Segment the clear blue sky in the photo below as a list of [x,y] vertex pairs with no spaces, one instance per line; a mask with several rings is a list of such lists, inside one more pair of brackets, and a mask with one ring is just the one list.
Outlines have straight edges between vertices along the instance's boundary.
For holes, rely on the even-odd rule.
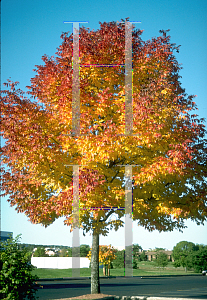
[[[196,102],[199,109],[198,113],[200,117],[207,117],[207,24],[206,20],[207,12],[207,0],[181,0],[177,1],[167,0],[129,0],[90,0],[86,1],[78,0],[73,1],[67,0],[41,0],[29,1],[1,0],[1,84],[11,76],[11,80],[20,82],[19,87],[24,90],[26,85],[30,85],[30,79],[36,75],[33,71],[35,65],[42,64],[41,57],[45,54],[50,56],[55,54],[57,48],[61,43],[60,36],[62,32],[72,31],[72,24],[63,24],[63,21],[86,21],[90,23],[82,25],[95,30],[99,28],[99,22],[119,21],[128,17],[133,21],[141,21],[136,27],[144,30],[142,37],[145,40],[159,35],[159,29],[170,29],[171,41],[181,46],[180,53],[176,55],[178,62],[182,63],[183,69],[180,73],[182,85],[188,94],[197,94]],[[28,243],[72,245],[72,235],[69,228],[63,225],[62,219],[58,220],[46,229],[40,225],[32,225],[23,214],[18,214],[2,197],[1,204],[1,230],[14,232],[14,236],[21,233],[23,242]],[[175,244],[183,240],[207,244],[207,226],[197,226],[192,222],[187,222],[188,229],[185,229],[183,234],[177,231],[159,234],[158,232],[149,233],[134,222],[133,229],[133,243],[138,243],[145,249],[160,247],[172,249]],[[111,230],[108,237],[100,237],[100,244],[111,244],[115,246],[124,246],[124,227],[117,232]],[[89,234],[84,238],[80,229],[80,243],[91,244],[91,238]]]

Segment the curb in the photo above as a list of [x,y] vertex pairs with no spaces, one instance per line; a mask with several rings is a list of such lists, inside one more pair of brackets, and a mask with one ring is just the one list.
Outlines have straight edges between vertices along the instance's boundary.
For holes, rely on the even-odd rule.
[[[161,297],[155,297],[139,296],[121,296],[123,297],[117,296],[108,296],[110,297],[97,298],[92,300],[199,300],[201,299],[189,298],[183,298]],[[59,300],[74,300],[74,298],[62,298]]]
[[[139,278],[143,279],[156,278],[175,277],[192,276],[201,276],[201,274],[191,274],[187,275],[160,275],[142,276],[133,276],[133,278]],[[82,280],[91,279],[91,277],[64,277],[62,278],[42,278],[35,280],[38,281],[52,281],[69,280]],[[109,276],[105,276],[103,277],[99,277],[99,279],[103,279],[120,278],[132,278],[129,276],[113,276],[107,277]],[[153,299],[155,298],[151,299],[149,300],[155,300]],[[172,300],[173,300],[173,298],[169,298]],[[165,300],[164,298],[161,299]],[[159,299],[154,299],[157,300]],[[127,300],[126,298],[125,300]]]
[[175,298],[161,297],[149,297],[145,299],[148,300],[199,300],[201,299],[189,298]]
[[[45,278],[47,279],[42,278],[35,280],[38,281],[53,281],[68,280],[82,280],[91,279],[91,277],[64,277],[62,278]],[[116,278],[119,278],[115,276],[111,276],[109,277],[99,277],[99,279],[103,279],[101,278],[105,279]]]

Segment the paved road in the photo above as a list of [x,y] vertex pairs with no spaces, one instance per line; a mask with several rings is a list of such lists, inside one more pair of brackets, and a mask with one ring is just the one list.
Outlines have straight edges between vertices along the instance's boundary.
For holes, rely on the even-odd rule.
[[[183,276],[179,277],[158,277],[142,278],[138,277],[128,278],[121,277],[106,279],[100,279],[101,293],[122,296],[145,296],[152,297],[152,296],[184,298],[207,299],[207,276]],[[90,279],[80,280],[45,281],[39,282],[43,287],[39,289],[36,295],[39,296],[39,300],[48,300],[79,296],[85,294],[90,294]]]

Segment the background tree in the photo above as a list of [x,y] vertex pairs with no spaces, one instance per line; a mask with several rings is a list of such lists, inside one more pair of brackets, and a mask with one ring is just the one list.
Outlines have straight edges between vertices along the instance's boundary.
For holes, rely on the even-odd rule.
[[198,250],[198,246],[191,242],[183,241],[182,241],[178,243],[173,248],[173,250],[172,255],[174,259],[174,266],[176,267],[180,267],[180,266],[184,267],[186,272],[188,271],[186,270],[193,267],[192,260],[192,256],[194,252]]
[[146,256],[144,249],[139,256],[138,261],[147,261],[147,254]]
[[[72,70],[73,38],[66,33],[62,34],[63,41],[53,59],[43,55],[44,65],[36,68],[37,75],[32,79],[28,94],[34,98],[29,100],[22,91],[16,88],[17,83],[9,81],[6,85],[8,90],[2,91],[1,104],[2,119],[1,128],[2,135],[7,141],[1,152],[3,162],[1,187],[4,195],[9,197],[8,202],[20,212],[24,212],[31,222],[48,226],[60,217],[65,216],[65,224],[71,226],[71,232],[74,226],[72,214],[73,190],[73,174],[71,165],[79,165],[80,198],[80,225],[85,232],[92,231],[91,288],[91,293],[100,293],[99,274],[99,234],[107,235],[113,227],[116,231],[123,223],[124,211],[113,207],[123,207],[125,203],[125,183],[124,168],[117,165],[136,165],[133,169],[133,219],[149,230],[170,231],[176,228],[180,230],[185,227],[184,220],[190,218],[201,224],[206,220],[207,211],[206,200],[207,185],[206,180],[207,168],[206,163],[207,157],[204,121],[192,112],[197,108],[192,96],[187,96],[179,81],[179,66],[173,52],[179,49],[170,40],[165,31],[161,31],[162,35],[145,42],[141,40],[141,30],[133,30],[132,38],[133,46],[133,135],[125,136],[125,80],[123,67],[92,67],[92,64],[125,64],[125,24],[112,22],[100,24],[100,30],[90,31],[84,27],[80,29],[80,62],[82,66],[80,72],[80,136],[70,135],[72,128]],[[110,208],[106,212],[103,207]],[[84,64],[91,65],[84,68]]]
[[[88,254],[90,250],[90,246],[88,245],[83,244],[81,245],[80,246],[80,257],[87,257],[87,253]],[[61,253],[62,251],[62,254],[60,255],[65,256],[72,257],[72,247],[67,247],[69,248],[62,249]]]
[[[117,268],[122,269],[125,267],[125,250],[117,250],[115,259],[114,259],[112,263],[113,267],[113,268]],[[133,269],[137,269],[138,267],[138,266],[137,262],[139,261],[139,257],[137,260],[136,253],[136,252],[134,253],[133,251],[133,266],[132,264]],[[141,247],[140,245],[138,248]]]
[[196,251],[193,251],[192,256],[192,263],[194,270],[194,271],[199,273],[203,271],[203,270],[207,270],[207,246],[202,244],[200,245],[195,245],[199,247],[200,248]]
[[124,254],[125,250],[121,250],[120,252],[119,249],[116,253],[116,257],[113,262],[113,268],[124,268]]
[[34,288],[35,281],[39,278],[30,274],[34,268],[28,261],[29,254],[26,248],[21,249],[19,245],[20,235],[15,238],[11,238],[6,241],[0,243],[0,279],[1,277],[0,286],[0,299],[10,300],[14,299],[19,300],[27,299],[32,300],[36,299],[35,295],[36,291]]
[[133,244],[133,259],[137,261],[139,260],[139,257],[142,250],[142,247],[138,244]]
[[61,249],[61,251],[59,252],[59,256],[62,257],[72,257],[72,252],[71,248],[65,248]]
[[161,268],[165,269],[163,268],[167,266],[169,262],[167,254],[162,251],[164,250],[158,250],[156,255],[156,259],[154,260],[155,266],[156,264],[159,268],[163,267]]
[[156,252],[165,251],[165,248],[159,247],[157,247],[153,250]]
[[[105,245],[101,245],[100,247],[99,245],[99,263],[102,263],[103,265],[103,273],[104,277],[106,275],[110,276],[110,269],[113,267],[112,262],[116,259],[116,255],[117,251],[113,246],[109,245],[110,246]],[[91,258],[92,250],[91,248],[87,256],[91,262]]]
[[48,253],[47,255],[45,249],[46,248],[40,247],[36,247],[38,248],[34,251],[33,256],[34,257],[49,257]]
[[80,245],[80,257],[87,257],[88,254],[90,250],[90,246],[85,244],[81,244],[83,245]]

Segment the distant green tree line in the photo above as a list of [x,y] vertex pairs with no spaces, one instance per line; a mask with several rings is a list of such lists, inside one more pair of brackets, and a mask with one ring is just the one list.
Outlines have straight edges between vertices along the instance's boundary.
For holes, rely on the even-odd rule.
[[[193,270],[198,273],[207,268],[207,245],[197,244],[190,242],[185,241],[181,241],[174,246],[172,256],[174,259],[174,267],[184,267],[186,271]],[[30,252],[30,258],[33,250],[36,246],[37,250],[32,255],[37,257],[41,257],[50,256],[45,252],[45,248],[56,249],[56,252],[54,256],[65,257],[72,257],[72,247],[65,246],[59,245],[47,245],[25,244],[19,244],[20,249],[27,249],[28,252]],[[147,257],[146,253],[139,244],[133,244],[133,268],[138,268],[138,263],[142,261],[147,261]],[[167,265],[169,261],[167,255],[162,252],[166,249],[160,248],[155,248],[154,252],[157,252],[156,259],[154,259],[154,263],[158,266],[163,268]],[[112,268],[124,268],[124,250],[117,250],[116,255],[116,259],[112,263]],[[83,243],[80,247],[80,257],[86,257],[90,250],[90,246]]]
[[199,244],[195,244],[191,242],[185,241],[181,241],[174,246],[172,255],[175,261],[174,262],[174,266],[176,267],[180,267],[180,266],[184,267],[186,271],[192,269],[196,272],[202,272],[202,270],[206,270],[207,268],[207,245]]
[[[36,257],[45,257],[49,256],[46,252],[45,248],[49,248],[51,250],[60,248],[59,249],[61,250],[56,251],[54,255],[56,257],[72,257],[72,247],[68,247],[62,246],[62,248],[61,248],[57,246],[54,248],[53,249],[50,245],[50,248],[45,246],[38,246],[36,250],[34,251],[33,256]],[[86,257],[88,253],[90,250],[90,246],[88,245],[83,244],[81,245],[80,246],[80,257]]]

